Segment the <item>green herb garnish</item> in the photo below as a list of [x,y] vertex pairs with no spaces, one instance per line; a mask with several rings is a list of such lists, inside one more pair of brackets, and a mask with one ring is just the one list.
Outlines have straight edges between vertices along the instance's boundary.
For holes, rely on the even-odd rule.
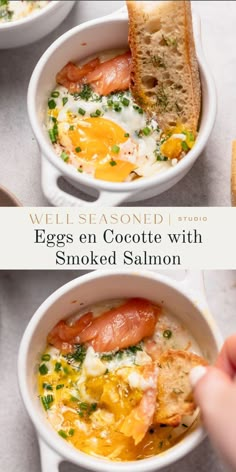
[[130,103],[130,100],[128,98],[124,97],[123,97],[121,101],[122,104],[126,107],[128,107]]
[[145,136],[148,136],[151,132],[151,127],[150,129],[147,125],[147,127],[145,127],[142,131]]
[[47,383],[43,383],[43,385],[42,385],[44,389],[51,391],[53,390],[53,389],[52,385]]
[[[83,88],[81,92],[77,94],[77,96],[86,101],[88,101],[92,96],[93,92],[90,86],[86,84],[85,85],[84,83]],[[76,95],[75,93],[74,95]]]
[[64,151],[62,151],[61,156],[60,156],[63,161],[66,162],[69,160],[69,155]]
[[83,108],[79,108],[78,111],[79,114],[83,116],[84,116],[86,112]]
[[68,101],[68,97],[63,97],[62,100],[63,106],[65,106]]
[[101,110],[97,109],[95,112],[90,114],[90,117],[97,117],[101,115]]
[[183,150],[183,151],[188,152],[189,148],[186,142],[187,141],[183,141],[181,142],[181,146]]
[[143,109],[140,107],[136,105],[133,105],[133,107],[139,114],[143,114]]
[[65,356],[68,360],[72,360],[77,362],[82,365],[86,356],[86,349],[83,345],[77,344],[75,350],[73,353],[68,354]]
[[161,86],[158,88],[157,97],[157,103],[162,111],[166,111],[169,103],[168,97],[166,91],[165,91],[163,86]]
[[162,34],[162,39],[165,44],[165,45],[170,46],[176,47],[177,45],[177,40],[176,38],[172,38],[166,37],[163,35]]
[[76,153],[80,153],[82,151],[81,146],[80,148],[79,146],[75,148]]
[[50,110],[57,108],[56,107],[56,103],[54,99],[50,99],[49,101],[48,99],[48,106]]
[[48,369],[46,365],[47,364],[41,364],[39,367],[39,371],[41,375],[46,375],[48,373]]
[[83,173],[83,169],[80,167],[76,169],[78,170],[77,171],[81,173]]
[[57,372],[59,372],[61,370],[62,366],[62,364],[58,362],[56,362],[55,365],[54,371]]
[[61,430],[59,430],[58,433],[62,438],[66,439],[67,437],[67,433],[65,431]]
[[131,135],[129,133],[125,133],[124,136],[125,137],[129,137]]
[[69,130],[72,131],[74,130],[74,125],[70,125]]
[[120,147],[117,145],[113,145],[111,149],[112,152],[116,154],[118,154],[120,150]]
[[51,97],[56,98],[58,98],[60,94],[60,92],[58,91],[54,91],[51,93]]
[[117,165],[117,162],[113,160],[112,160],[110,161],[109,162],[109,163],[112,167]]
[[70,436],[73,436],[75,431],[75,430],[71,428],[68,432],[69,437]]
[[59,384],[56,386],[56,390],[62,389],[64,386],[64,384]]
[[41,397],[41,401],[43,405],[43,406],[46,411],[50,409],[51,405],[52,404],[54,400],[53,395],[49,394],[50,395],[43,396]]
[[164,57],[163,57],[156,55],[151,57],[152,64],[156,67],[162,68],[166,69],[166,66],[164,61]]
[[44,354],[43,356],[42,354],[41,360],[44,361],[49,361],[51,358],[50,354]]

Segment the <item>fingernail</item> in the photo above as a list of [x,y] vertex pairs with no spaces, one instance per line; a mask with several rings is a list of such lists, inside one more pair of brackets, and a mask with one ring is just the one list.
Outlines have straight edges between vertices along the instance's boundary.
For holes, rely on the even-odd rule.
[[206,367],[202,366],[196,366],[190,371],[189,376],[190,382],[192,387],[195,387],[199,380],[205,375],[207,371]]

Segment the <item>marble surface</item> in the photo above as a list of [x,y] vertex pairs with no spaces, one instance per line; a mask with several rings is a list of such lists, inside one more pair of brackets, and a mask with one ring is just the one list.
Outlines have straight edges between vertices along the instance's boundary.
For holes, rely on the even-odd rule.
[[[1,377],[0,442],[2,446],[0,458],[0,470],[10,472],[40,472],[40,460],[36,435],[33,427],[25,411],[18,391],[16,365],[19,343],[25,328],[36,309],[51,293],[65,283],[84,273],[83,272],[67,271],[43,271],[19,272],[15,271],[7,272],[1,271],[0,276],[0,343]],[[212,312],[219,326],[224,337],[236,331],[236,317],[235,313],[236,299],[236,271],[210,271],[204,273],[206,291],[209,304]],[[207,438],[201,445],[185,458],[163,472],[176,472],[180,470],[186,472],[226,472],[226,468],[220,463]],[[61,467],[61,472],[83,472],[74,466],[65,462]],[[183,277],[182,272],[177,273],[167,272],[170,276],[178,279]]]
[[[236,64],[236,57],[233,46],[235,42],[236,2],[232,1],[200,1],[192,1],[195,8],[200,14],[202,21],[202,31],[203,41],[206,57],[215,78],[218,94],[218,112],[215,127],[207,146],[203,153],[187,176],[173,188],[161,195],[145,201],[142,205],[155,206],[230,206],[230,169],[231,141],[236,137],[235,119],[236,99],[235,86]],[[1,101],[0,112],[1,148],[1,162],[0,183],[8,188],[18,197],[24,206],[47,206],[48,203],[43,195],[40,182],[41,176],[40,157],[37,145],[29,124],[26,107],[26,96],[28,83],[33,70],[40,56],[53,41],[68,29],[87,20],[110,13],[122,6],[123,1],[79,1],[65,21],[52,33],[37,43],[20,49],[10,50],[0,50],[0,97]]]

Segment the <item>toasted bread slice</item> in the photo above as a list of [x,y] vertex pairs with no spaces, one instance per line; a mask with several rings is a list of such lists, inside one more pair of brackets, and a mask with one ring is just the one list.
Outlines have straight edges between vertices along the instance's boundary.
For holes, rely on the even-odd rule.
[[154,422],[156,423],[169,425],[175,427],[179,425],[183,416],[192,414],[196,408],[193,399],[191,386],[189,380],[189,373],[192,368],[199,365],[207,365],[207,362],[199,356],[187,351],[182,351],[168,350],[161,355],[159,359],[158,391],[157,395],[158,405],[156,410]]
[[181,124],[196,134],[198,127],[201,105],[201,86],[193,36],[191,6],[190,1],[174,0],[176,1],[127,1],[129,16],[129,42],[132,55],[132,63],[130,87],[134,97],[141,107],[148,113],[156,118],[163,131]]

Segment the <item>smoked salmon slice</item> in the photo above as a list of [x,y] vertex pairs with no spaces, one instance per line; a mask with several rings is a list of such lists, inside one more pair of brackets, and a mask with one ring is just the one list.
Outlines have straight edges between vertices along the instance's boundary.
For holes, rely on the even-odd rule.
[[129,86],[131,66],[131,52],[127,52],[123,54],[104,62],[100,62],[99,58],[94,59],[81,67],[75,65],[74,63],[70,62],[59,71],[56,77],[57,83],[64,86],[72,93],[79,92],[84,84],[90,84],[94,91],[100,95],[107,95],[112,92],[128,90]]
[[91,84],[94,91],[100,95],[108,95],[112,92],[117,91],[123,91],[129,88],[130,75],[131,67],[131,56],[130,51],[126,53],[118,56],[101,64],[88,74],[85,79],[87,84]]
[[104,313],[98,317],[94,318],[92,314],[88,313],[79,318],[73,326],[68,326],[64,320],[58,323],[48,335],[48,342],[59,349],[63,349],[63,343],[67,343],[66,350],[70,352],[73,350],[73,345],[80,344],[87,344],[93,347],[96,352],[109,352],[114,350],[126,348],[139,342],[144,338],[153,335],[158,316],[161,308],[144,299],[134,298],[128,300],[123,304]]
[[83,330],[87,326],[93,321],[93,315],[91,311],[80,318],[70,327],[64,320],[59,321],[49,333],[47,338],[47,342],[51,345],[64,352],[72,352],[74,349],[73,340],[77,334]]

